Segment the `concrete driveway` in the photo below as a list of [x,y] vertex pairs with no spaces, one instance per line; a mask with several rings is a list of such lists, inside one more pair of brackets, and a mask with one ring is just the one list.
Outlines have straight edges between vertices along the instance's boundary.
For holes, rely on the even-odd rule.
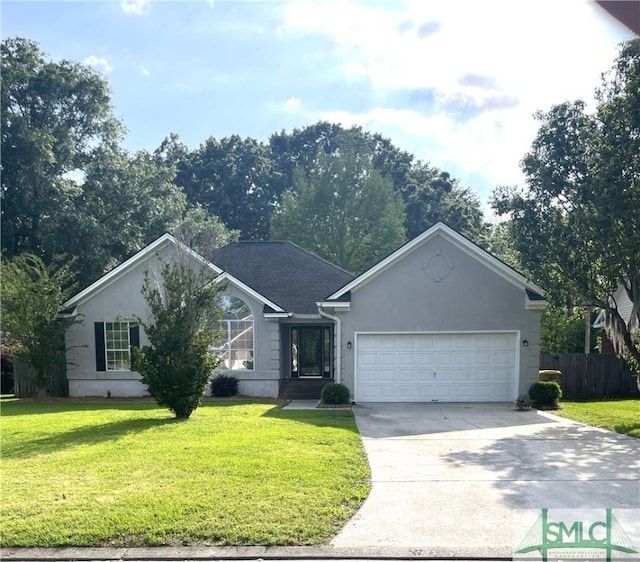
[[361,404],[353,408],[372,471],[372,491],[364,505],[332,542],[335,547],[374,547],[383,549],[408,548],[412,554],[425,556],[510,557],[519,541],[525,536],[542,508],[558,509],[611,508],[635,545],[640,546],[640,440],[571,422],[533,410],[523,412],[515,411],[512,404]]

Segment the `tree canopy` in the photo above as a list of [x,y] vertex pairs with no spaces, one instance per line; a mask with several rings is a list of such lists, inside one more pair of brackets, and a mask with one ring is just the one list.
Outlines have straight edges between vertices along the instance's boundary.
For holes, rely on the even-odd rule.
[[[218,238],[222,241],[229,239],[229,234],[214,214],[210,219],[187,202],[187,196],[175,182],[177,163],[143,151],[129,153],[120,147],[124,127],[113,115],[108,84],[104,78],[85,65],[68,61],[51,62],[34,42],[18,38],[2,41],[1,124],[2,128],[1,164],[2,232],[2,252],[8,258],[31,252],[49,265],[58,254],[73,258],[72,267],[79,285],[84,287],[165,232],[179,229],[186,221],[201,231],[212,228],[220,230]],[[194,220],[199,220],[203,223],[196,227]]]
[[2,57],[1,69],[2,77],[0,93],[2,140],[1,160],[2,227],[2,246],[9,257],[25,252],[30,252],[50,262],[55,252],[51,246],[59,232],[60,216],[69,216],[80,190],[74,178],[83,172],[98,149],[117,142],[122,128],[113,115],[106,81],[85,65],[68,61],[50,62],[40,51],[36,42],[16,38],[3,41],[0,49]]
[[309,174],[321,154],[339,155],[344,146],[351,146],[353,150],[371,155],[366,164],[390,182],[393,191],[399,195],[404,205],[404,226],[408,239],[412,239],[437,222],[442,221],[480,244],[484,241],[488,232],[479,200],[470,189],[461,187],[458,181],[448,173],[418,160],[411,154],[398,148],[388,139],[379,134],[372,134],[359,127],[344,128],[340,125],[326,122],[317,123],[288,133],[283,131],[272,135],[269,142],[273,168],[273,179],[270,184],[276,197],[287,191],[295,191],[294,177],[297,169]]
[[[527,179],[527,190],[503,187],[493,193],[493,207],[500,215],[510,215],[513,245],[524,265],[557,304],[574,303],[598,308],[605,311],[618,350],[640,359],[640,352],[635,346],[633,333],[640,325],[640,38],[624,43],[612,69],[603,75],[602,85],[597,92],[597,109],[589,114],[583,101],[565,102],[535,116],[542,123],[530,150],[521,163]],[[632,316],[626,323],[620,314],[612,295],[618,286],[622,286],[633,304]]]
[[293,188],[285,193],[280,211],[272,218],[272,238],[291,240],[323,257],[332,263],[354,273],[361,273],[400,246],[405,240],[403,221],[403,207],[400,197],[393,192],[392,183],[373,168],[371,153],[359,151],[350,144],[344,144],[339,151],[329,154],[320,150],[306,173],[301,168],[294,171]]
[[[236,238],[262,240],[285,236],[357,271],[405,240],[413,238],[440,219],[480,244],[488,233],[478,198],[448,173],[418,159],[379,134],[321,121],[290,132],[276,132],[265,142],[233,135],[219,139],[212,136],[191,150],[172,132],[154,152],[129,152],[122,147],[125,126],[114,116],[107,79],[81,62],[51,60],[33,40],[10,38],[2,41],[1,241],[3,254],[10,258],[29,251],[48,264],[60,253],[69,258],[81,289],[162,234],[172,232],[190,236],[200,252],[209,256],[214,246]],[[283,212],[292,218],[315,206],[317,225],[323,210],[332,213],[325,221],[340,216],[362,218],[348,225],[348,234],[337,238],[340,256],[324,250],[309,235],[308,223],[299,215],[296,230],[282,225]],[[321,167],[337,172],[338,162],[348,164],[333,183],[337,189],[331,208],[329,200],[313,201],[312,191],[320,192]],[[354,157],[347,163],[346,148]],[[374,232],[365,229],[377,224]]]

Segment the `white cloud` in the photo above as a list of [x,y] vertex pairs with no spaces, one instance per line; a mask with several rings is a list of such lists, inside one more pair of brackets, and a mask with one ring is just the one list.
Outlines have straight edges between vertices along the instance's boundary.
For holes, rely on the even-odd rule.
[[[326,111],[321,117],[382,132],[417,156],[441,168],[483,178],[484,191],[498,184],[524,183],[518,163],[530,146],[538,126],[531,116],[535,111],[569,99],[591,100],[601,74],[615,59],[617,38],[613,38],[607,23],[588,0],[543,0],[516,2],[493,0],[424,1],[410,0],[403,4],[308,0],[297,0],[286,6],[284,32],[322,35],[332,42],[346,81],[367,79],[377,100],[382,100],[375,109],[360,112]],[[392,99],[406,99],[405,106],[384,102]],[[414,97],[425,98],[418,104]]]
[[104,57],[99,57],[95,55],[91,55],[82,60],[83,64],[90,66],[99,71],[105,73],[103,74],[108,74],[112,72],[114,68],[108,59]]
[[130,14],[139,15],[143,15],[149,11],[150,7],[151,0],[121,0],[120,4],[121,8],[125,13]]
[[[382,10],[378,4],[307,0],[300,0],[289,5],[286,11],[285,28],[325,35],[346,52],[344,71],[346,76],[365,75],[376,88],[436,88],[444,95],[463,93],[478,94],[473,89],[460,84],[460,77],[469,72],[496,78],[501,89],[518,97],[534,97],[543,104],[557,101],[558,94],[573,97],[590,94],[597,81],[600,70],[608,67],[615,54],[610,39],[599,33],[592,7],[584,0],[541,0],[534,2],[505,2],[501,0],[439,2],[409,1],[402,10],[397,3],[389,4],[394,9]],[[434,30],[426,36],[419,31],[428,25]],[[415,24],[407,30],[407,21]]]
[[140,72],[144,77],[148,77],[152,75],[151,74],[150,70],[143,66],[140,67]]
[[[518,109],[510,108],[481,114],[463,123],[444,113],[424,115],[414,110],[378,107],[367,112],[355,113],[339,110],[323,112],[317,118],[342,124],[346,127],[358,125],[369,131],[378,132],[392,139],[395,145],[411,152],[419,159],[448,172],[460,180],[463,186],[473,188],[485,205],[484,210],[490,215],[486,202],[492,189],[499,185],[523,185],[523,179],[519,164],[523,156],[530,146],[537,130],[534,120],[524,121],[518,118]],[[482,178],[482,185],[477,183],[477,178]]]
[[295,97],[291,97],[285,101],[283,105],[284,112],[285,111],[290,111],[294,110],[300,106],[301,105],[301,101],[299,98]]

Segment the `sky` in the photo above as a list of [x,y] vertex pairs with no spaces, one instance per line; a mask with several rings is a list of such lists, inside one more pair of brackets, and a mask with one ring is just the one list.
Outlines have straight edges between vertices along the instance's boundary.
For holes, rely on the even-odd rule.
[[619,43],[632,37],[630,32],[590,0],[261,0],[207,0],[183,2],[157,0],[89,1],[3,1],[0,7],[2,38],[18,36],[35,40],[53,60],[68,59],[89,64],[109,81],[114,109],[128,130],[124,145],[131,150],[154,150],[170,132],[192,149],[211,136],[220,138],[234,134],[266,141],[272,133],[301,127],[325,120],[381,134],[415,157],[449,173],[477,194],[486,210],[490,192],[498,185],[525,185],[519,163],[535,137],[538,126],[533,114],[567,100],[583,99],[593,109],[593,92],[616,57]]

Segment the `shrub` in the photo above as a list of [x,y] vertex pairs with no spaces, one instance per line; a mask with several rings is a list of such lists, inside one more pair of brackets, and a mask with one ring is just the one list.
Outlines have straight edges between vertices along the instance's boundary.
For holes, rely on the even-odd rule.
[[[13,358],[21,361],[34,371],[38,397],[44,398],[53,385],[53,378],[65,350],[64,337],[65,331],[73,324],[79,321],[78,317],[72,318],[60,314],[61,305],[73,294],[73,274],[70,265],[61,266],[55,261],[47,266],[40,257],[30,254],[23,254],[8,261],[2,260],[1,308],[3,349],[2,364],[4,370],[5,362],[4,352],[9,352]],[[3,371],[2,381],[3,387],[9,379]]]
[[342,384],[336,383],[328,383],[321,389],[321,398],[324,403],[329,404],[347,404],[349,401],[349,391],[347,387]]
[[552,381],[541,381],[532,384],[529,390],[529,395],[533,403],[537,406],[557,406],[559,400],[562,396],[562,392],[559,383]]
[[238,392],[238,380],[232,375],[227,375],[221,374],[214,377],[211,382],[211,395],[215,397],[228,397],[235,396]]
[[143,327],[151,345],[140,348],[131,347],[132,369],[140,373],[142,383],[147,385],[150,395],[161,405],[172,411],[178,419],[187,419],[198,406],[210,380],[211,374],[218,365],[219,358],[209,353],[215,342],[217,321],[223,313],[218,305],[221,286],[211,283],[210,272],[206,268],[194,269],[192,258],[178,254],[173,262],[161,263],[160,276],[146,271],[142,292],[150,311],[150,319],[135,318]]

